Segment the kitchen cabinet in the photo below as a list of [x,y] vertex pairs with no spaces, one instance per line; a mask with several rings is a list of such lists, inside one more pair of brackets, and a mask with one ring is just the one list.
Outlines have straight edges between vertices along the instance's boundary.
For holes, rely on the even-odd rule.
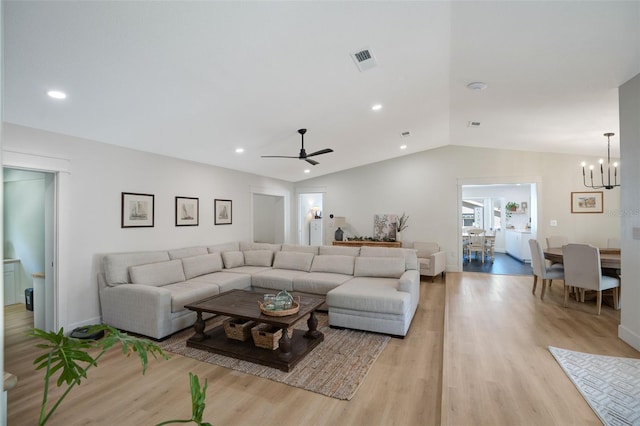
[[532,238],[530,231],[518,230],[511,230],[507,229],[505,235],[505,249],[508,254],[517,259],[523,262],[531,262],[531,257],[528,240]]

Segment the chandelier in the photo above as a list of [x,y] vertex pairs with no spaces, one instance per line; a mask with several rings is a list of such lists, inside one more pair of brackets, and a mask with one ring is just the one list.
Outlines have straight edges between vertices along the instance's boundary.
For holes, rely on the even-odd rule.
[[586,164],[585,162],[581,162],[584,186],[593,189],[612,189],[621,185],[617,183],[618,162],[613,162],[613,185],[611,182],[611,176],[612,170],[610,155],[610,137],[615,135],[612,133],[605,133],[604,136],[606,136],[608,141],[606,172],[607,179],[605,184],[604,159],[599,159],[601,179],[601,185],[594,185],[593,173],[594,165],[589,165],[590,184],[587,185],[585,168]]

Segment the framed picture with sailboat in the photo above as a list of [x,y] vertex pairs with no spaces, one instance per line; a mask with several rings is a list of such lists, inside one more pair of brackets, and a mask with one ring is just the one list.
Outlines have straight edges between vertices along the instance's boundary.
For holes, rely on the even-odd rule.
[[154,194],[129,193],[123,192],[121,194],[121,228],[146,227],[154,227]]
[[217,225],[221,225],[232,224],[232,200],[214,199],[214,213],[215,217],[214,224]]
[[199,222],[199,198],[183,197],[175,197],[175,214],[176,219],[175,226],[198,226]]

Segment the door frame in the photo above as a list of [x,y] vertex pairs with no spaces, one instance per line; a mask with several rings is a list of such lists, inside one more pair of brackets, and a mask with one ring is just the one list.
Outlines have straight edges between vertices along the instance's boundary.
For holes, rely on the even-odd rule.
[[[47,327],[55,331],[59,329],[61,324],[67,324],[66,312],[68,312],[66,289],[60,287],[59,282],[64,279],[69,279],[70,270],[66,267],[68,255],[60,248],[65,246],[62,241],[63,235],[67,235],[67,229],[65,225],[69,221],[63,205],[68,205],[68,190],[71,176],[69,159],[3,150],[2,155],[2,167],[49,173],[54,176],[53,189],[53,209],[51,221],[52,235],[44,237],[52,239],[51,243],[45,243],[45,275],[46,285],[52,288],[52,301],[53,313],[51,317],[52,325],[47,320]],[[51,246],[51,250],[47,250],[46,246]]]

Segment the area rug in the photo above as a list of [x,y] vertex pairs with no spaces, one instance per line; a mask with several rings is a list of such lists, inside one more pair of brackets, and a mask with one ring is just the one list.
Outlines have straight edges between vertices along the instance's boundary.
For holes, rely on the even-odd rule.
[[552,347],[548,348],[562,368],[603,423],[608,426],[629,425],[640,425],[640,359],[595,355]]
[[[186,340],[193,335],[193,330],[186,329],[157,344],[165,351],[250,374],[338,399],[350,400],[364,381],[370,369],[390,339],[388,336],[359,331],[334,329],[328,327],[328,318],[326,314],[318,314],[318,330],[324,333],[324,341],[296,365],[292,372],[288,372],[192,348],[186,347]],[[207,331],[222,323],[224,317],[218,317],[207,321]],[[306,321],[299,322],[299,327],[306,327]]]

